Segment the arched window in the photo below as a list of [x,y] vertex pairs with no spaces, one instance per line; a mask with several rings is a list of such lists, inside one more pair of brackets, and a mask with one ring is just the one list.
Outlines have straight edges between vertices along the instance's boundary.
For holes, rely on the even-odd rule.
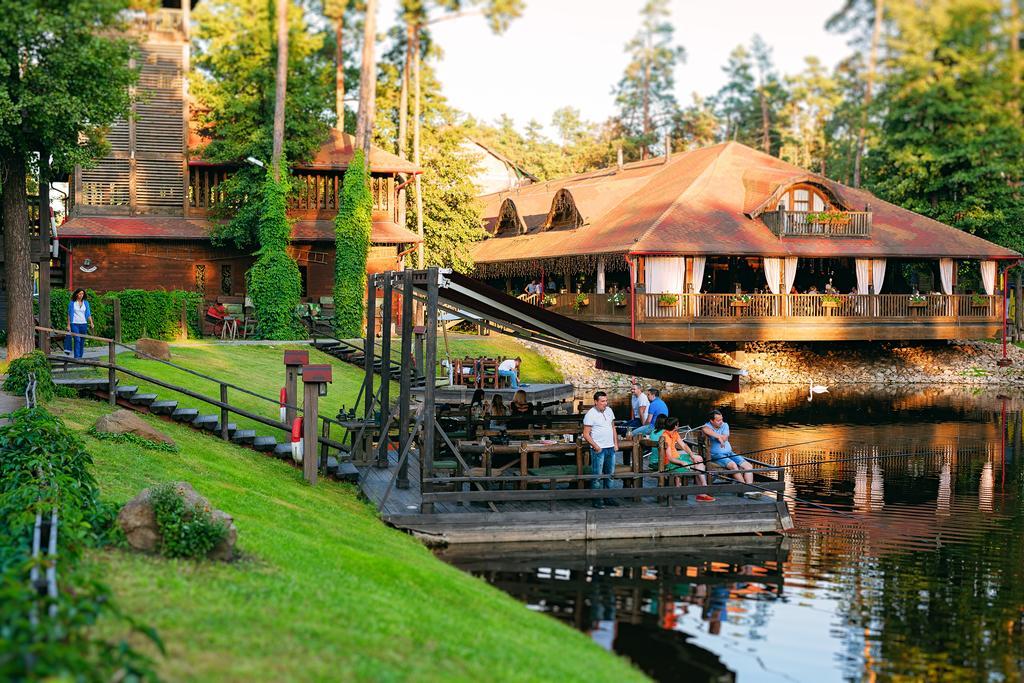
[[568,190],[562,189],[554,195],[545,226],[545,229],[576,228],[583,224],[583,220],[576,206],[574,199]]
[[813,211],[817,212],[833,208],[833,204],[826,195],[821,188],[809,184],[801,183],[787,188],[780,196],[774,208],[790,211],[799,211],[804,212]]
[[494,233],[495,237],[505,237],[519,235],[525,233],[525,227],[519,216],[517,208],[511,199],[505,199],[501,205]]

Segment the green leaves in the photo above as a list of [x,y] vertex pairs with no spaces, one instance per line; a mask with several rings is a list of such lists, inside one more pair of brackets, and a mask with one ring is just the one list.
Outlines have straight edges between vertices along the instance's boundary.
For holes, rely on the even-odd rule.
[[210,509],[193,506],[186,503],[183,493],[172,483],[166,483],[154,488],[151,492],[151,500],[157,526],[160,532],[160,552],[166,557],[173,558],[204,559],[226,536],[229,528],[222,522],[213,520]]
[[362,337],[366,284],[366,266],[372,226],[372,197],[369,190],[368,175],[362,151],[357,150],[344,176],[339,209],[335,219],[336,235],[336,251],[334,292],[335,314],[335,332],[340,339]]
[[256,311],[258,334],[265,339],[279,339],[288,340],[302,338],[306,335],[295,313],[301,299],[301,281],[299,269],[295,261],[287,252],[291,227],[286,214],[286,181],[276,182],[269,168],[266,172],[261,192],[259,227],[259,248],[257,261],[248,273],[248,291]]

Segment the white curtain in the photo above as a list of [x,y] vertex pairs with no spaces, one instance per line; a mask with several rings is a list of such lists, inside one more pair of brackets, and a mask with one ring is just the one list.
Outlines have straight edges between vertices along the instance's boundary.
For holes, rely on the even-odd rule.
[[856,259],[855,264],[857,283],[857,294],[869,294],[871,259]]
[[646,292],[651,293],[682,293],[685,279],[685,263],[683,257],[646,257],[645,262],[645,274]]
[[794,284],[798,261],[798,257],[787,257],[785,260],[785,289],[784,294],[791,292]]
[[874,291],[875,294],[881,294],[882,292],[886,270],[886,259],[876,259],[878,258],[872,260],[872,272]]
[[701,293],[706,262],[706,257],[696,256],[692,258],[691,286],[693,293]]
[[773,257],[763,257],[764,267],[764,271],[767,283],[770,289],[773,294],[779,294],[780,278],[782,263],[782,259]]
[[953,292],[953,274],[954,260],[950,258],[939,258],[941,285],[944,294],[951,295]]
[[995,291],[997,267],[996,261],[987,260],[980,262],[981,278],[986,294],[993,295]]

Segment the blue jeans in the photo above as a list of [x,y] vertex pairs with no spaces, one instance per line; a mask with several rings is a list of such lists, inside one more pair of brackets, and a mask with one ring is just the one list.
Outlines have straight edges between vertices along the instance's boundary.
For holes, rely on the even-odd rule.
[[[85,339],[81,337],[74,337],[66,335],[64,341],[64,347],[65,351],[70,352],[74,348],[74,358],[81,358],[84,354]],[[70,331],[79,334],[88,334],[88,324],[70,324]]]
[[516,371],[510,370],[499,370],[498,372],[499,376],[509,378],[511,389],[518,389],[519,385]]
[[597,489],[600,488],[610,489],[612,484],[610,476],[614,473],[615,461],[615,449],[612,447],[607,447],[600,450],[595,450],[591,447],[591,469],[590,474],[595,475],[605,475],[605,477],[591,480],[591,488]]

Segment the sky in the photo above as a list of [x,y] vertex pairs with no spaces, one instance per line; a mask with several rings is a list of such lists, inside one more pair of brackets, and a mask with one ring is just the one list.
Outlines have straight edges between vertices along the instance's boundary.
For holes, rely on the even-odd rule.
[[[435,24],[432,32],[445,54],[436,68],[446,96],[455,108],[491,123],[504,113],[512,117],[521,130],[532,117],[549,127],[553,111],[568,105],[578,108],[586,120],[603,121],[615,112],[612,91],[628,63],[623,46],[638,31],[643,0],[525,0],[526,9],[503,36],[492,35],[481,16],[472,16]],[[670,3],[676,43],[685,46],[688,58],[676,69],[676,96],[681,105],[690,103],[693,91],[709,96],[725,83],[722,69],[731,50],[758,32],[773,49],[774,62],[781,74],[802,71],[805,56],[816,55],[830,68],[850,52],[845,36],[826,32],[824,22],[843,4],[841,0],[710,0],[674,0]],[[377,21],[382,30],[393,22],[398,0],[382,0]]]

